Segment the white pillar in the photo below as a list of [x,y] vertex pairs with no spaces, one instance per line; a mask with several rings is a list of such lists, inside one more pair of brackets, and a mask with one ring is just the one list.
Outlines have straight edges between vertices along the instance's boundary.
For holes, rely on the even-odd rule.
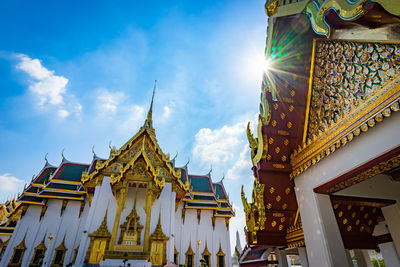
[[312,177],[308,176],[305,173],[295,178],[296,188],[296,195],[299,206],[306,246],[308,259],[310,266],[327,267],[334,267],[338,266],[345,267],[350,266],[346,255],[344,246],[334,213],[329,196],[327,195],[317,194],[313,192],[313,185],[308,184]]
[[396,267],[400,266],[400,261],[398,255],[394,246],[393,242],[386,242],[388,243],[383,243],[378,245],[378,247],[379,247],[384,260],[385,264],[386,267]]
[[176,192],[172,191],[171,193],[170,204],[170,215],[169,213],[170,219],[170,225],[169,229],[170,233],[169,245],[169,249],[167,253],[167,262],[172,261],[170,262],[174,262],[174,257],[175,237],[175,204]]
[[368,253],[368,250],[362,249],[354,249],[354,253],[357,261],[357,265],[360,267],[373,267],[370,257]]
[[278,262],[278,267],[288,267],[288,261],[287,259],[285,250],[280,250],[278,248],[274,250],[276,251],[275,252]]
[[309,266],[308,263],[306,248],[304,247],[299,247],[298,250],[299,255],[301,262],[301,266],[303,267],[307,267]]
[[400,255],[400,226],[399,228],[400,222],[400,203],[395,203],[397,204],[392,205],[382,208],[382,210],[387,226],[388,224],[389,231],[392,237],[395,249],[397,250],[397,254]]
[[348,262],[350,266],[353,266],[353,262],[352,257],[350,250],[346,249],[345,252],[346,250],[346,254]]
[[286,255],[286,259],[288,264],[288,267],[292,267],[292,263],[291,258],[289,255]]

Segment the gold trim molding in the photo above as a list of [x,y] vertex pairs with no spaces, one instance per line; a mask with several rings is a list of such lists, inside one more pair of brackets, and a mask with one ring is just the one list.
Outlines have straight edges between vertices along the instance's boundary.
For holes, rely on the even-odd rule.
[[385,172],[391,170],[400,166],[400,155],[397,155],[385,161],[379,163],[371,168],[366,170],[355,176],[351,178],[334,185],[326,190],[326,193],[333,193],[341,190],[356,184],[373,177],[377,175]]

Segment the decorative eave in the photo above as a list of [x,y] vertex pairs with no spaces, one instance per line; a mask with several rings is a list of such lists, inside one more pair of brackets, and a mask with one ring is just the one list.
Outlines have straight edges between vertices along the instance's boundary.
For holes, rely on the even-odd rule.
[[221,242],[219,245],[219,250],[216,255],[219,256],[225,256],[226,255],[223,251],[221,246]]
[[103,220],[101,224],[97,230],[90,234],[88,236],[92,238],[110,238],[111,236],[110,232],[108,231],[107,224],[107,218],[108,210],[106,210],[106,212],[104,216]]
[[325,18],[325,12],[328,10],[333,10],[339,15],[342,20],[354,20],[364,15],[366,11],[364,7],[367,1],[365,0],[359,0],[353,3],[345,1],[331,0],[327,0],[320,5],[314,1],[310,1],[307,5],[304,11],[309,17],[312,27],[315,32],[320,35],[324,35],[329,38],[331,31],[330,26],[326,23]]
[[305,246],[304,235],[301,220],[299,219],[294,225],[287,228],[287,232],[286,236],[287,244],[288,248],[292,248],[301,247]]
[[161,223],[160,221],[161,213],[160,213],[157,225],[153,233],[150,237],[150,240],[155,241],[155,240],[159,240],[166,241],[170,239],[163,233]]
[[[265,6],[266,13],[269,17],[274,18],[283,17],[302,13],[308,16],[314,32],[319,35],[329,37],[332,31],[331,26],[327,18],[331,16],[334,16],[343,23],[357,23],[357,19],[368,17],[367,20],[376,17],[377,13],[373,12],[383,12],[375,6],[379,5],[389,14],[383,14],[387,16],[392,16],[392,21],[396,20],[396,16],[400,16],[400,5],[397,5],[390,1],[384,0],[357,0],[353,1],[347,0],[306,1],[288,2],[284,3],[279,0],[267,0]],[[320,4],[317,2],[323,2]]]
[[[314,44],[312,65],[310,77],[310,85],[308,97],[308,111],[307,109],[304,131],[303,145],[294,150],[291,156],[291,163],[293,170],[290,176],[292,179],[307,170],[310,166],[315,164],[323,158],[328,156],[336,150],[345,145],[363,132],[366,132],[370,128],[374,127],[377,123],[382,122],[385,117],[390,117],[392,112],[400,110],[399,102],[400,98],[400,72],[388,80],[368,98],[352,110],[346,114],[342,114],[342,118],[338,119],[324,131],[318,131],[318,134],[307,135],[307,129],[309,117],[312,94],[313,78],[314,67],[315,47],[318,40],[314,40]],[[399,59],[400,54],[400,46],[397,44],[395,53]],[[354,43],[362,43],[362,41],[347,41],[341,40],[341,42]],[[377,42],[379,43],[396,45],[392,42]],[[330,40],[324,42],[339,42]]]
[[207,247],[207,243],[206,241],[205,246],[203,253],[201,254],[204,259],[205,254],[206,255],[210,256],[211,254],[208,249]]

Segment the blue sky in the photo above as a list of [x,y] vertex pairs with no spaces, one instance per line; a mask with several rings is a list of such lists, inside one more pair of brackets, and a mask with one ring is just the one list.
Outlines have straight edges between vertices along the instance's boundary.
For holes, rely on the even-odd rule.
[[135,134],[142,124],[149,105],[154,79],[158,80],[153,115],[157,138],[163,151],[173,156],[178,152],[177,165],[184,165],[190,157],[189,171],[194,174],[207,174],[212,164],[214,181],[219,181],[225,173],[224,184],[237,210],[237,217],[231,221],[232,235],[238,228],[243,239],[244,221],[239,189],[243,183],[249,195],[253,183],[249,153],[245,132],[246,121],[253,121],[258,111],[261,82],[261,71],[267,24],[263,0],[243,1],[222,1],[117,1],[43,1],[3,1],[0,5],[0,116],[0,184],[0,199],[4,200],[22,189],[24,184],[40,171],[44,163],[44,155],[48,153],[49,162],[56,166],[60,163],[62,148],[67,159],[76,162],[90,162],[92,145],[99,157],[107,157],[109,153],[108,142],[119,147]]

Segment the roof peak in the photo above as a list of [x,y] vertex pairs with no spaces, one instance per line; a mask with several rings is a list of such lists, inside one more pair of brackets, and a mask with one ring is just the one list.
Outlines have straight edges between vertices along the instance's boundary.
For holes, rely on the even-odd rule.
[[148,113],[147,114],[147,115],[144,125],[152,129],[153,128],[152,121],[152,113],[154,98],[156,86],[157,80],[155,80],[154,84],[152,97]]

